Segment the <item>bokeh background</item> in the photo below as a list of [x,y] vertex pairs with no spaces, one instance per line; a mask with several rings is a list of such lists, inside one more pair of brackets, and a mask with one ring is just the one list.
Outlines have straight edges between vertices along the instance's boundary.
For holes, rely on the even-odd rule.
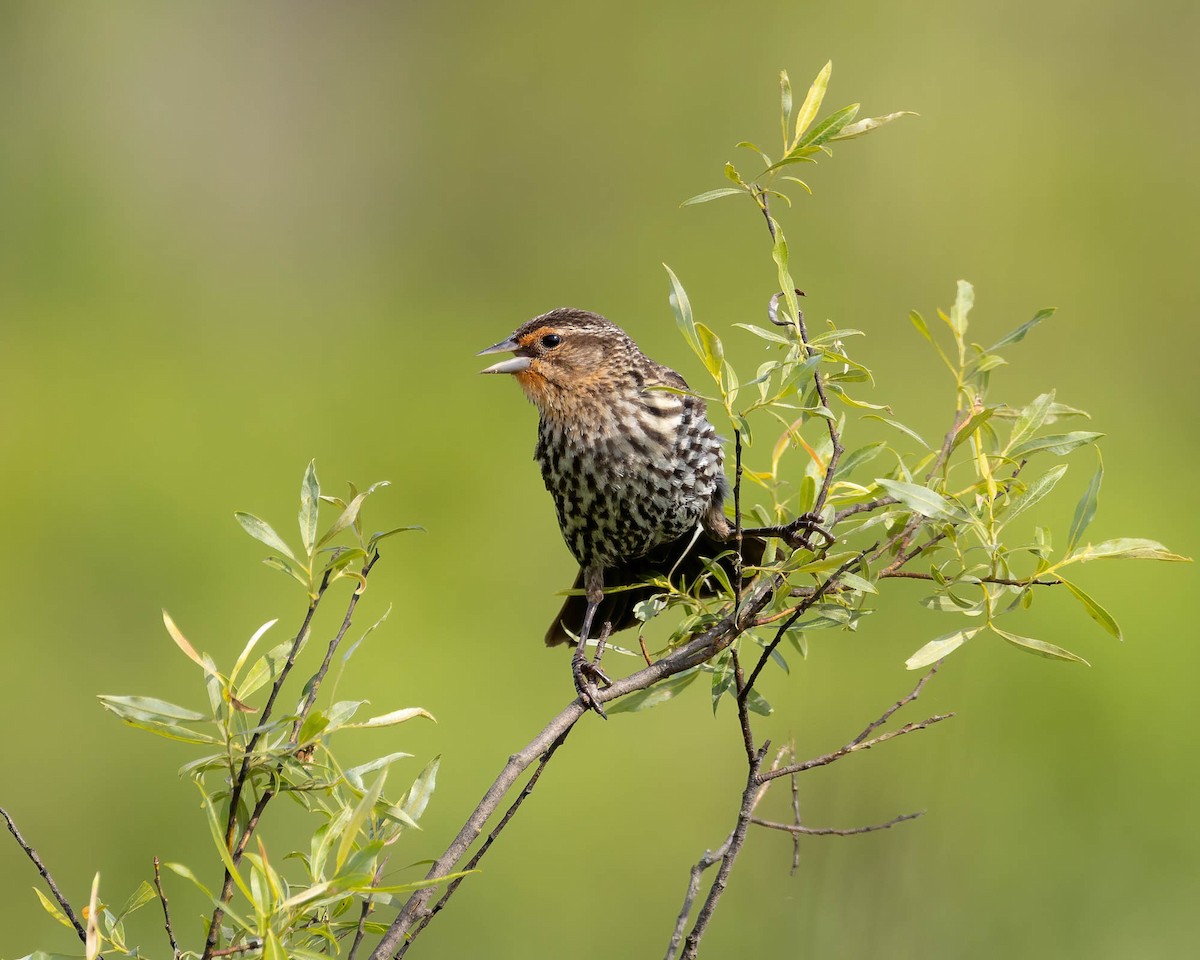
[[[440,718],[343,743],[350,756],[404,749],[418,755],[394,782],[442,752],[442,775],[424,826],[397,860],[435,857],[502,764],[569,696],[566,664],[540,648],[541,632],[572,572],[532,458],[535,416],[513,383],[478,377],[475,351],[560,303],[596,308],[624,325],[650,354],[700,376],[669,315],[663,260],[680,274],[698,311],[748,364],[758,356],[728,325],[759,318],[774,279],[761,220],[735,202],[679,210],[681,199],[716,185],[738,139],[775,144],[778,69],[789,68],[799,96],[827,58],[836,64],[828,105],[863,101],[865,114],[920,111],[804,172],[816,190],[786,221],[809,317],[868,330],[857,354],[877,371],[876,398],[931,436],[943,427],[953,392],[905,316],[950,304],[958,277],[975,282],[977,338],[990,341],[1049,304],[1060,314],[1010,353],[996,395],[1018,404],[1052,386],[1103,430],[1107,478],[1091,537],[1150,536],[1191,555],[1198,533],[1188,478],[1197,469],[1195,396],[1200,8],[1188,1],[808,4],[568,3],[6,4],[0,10],[0,416],[2,641],[0,796],[79,906],[95,869],[118,903],[159,857],[214,867],[192,787],[175,776],[189,748],[125,729],[97,706],[95,693],[139,693],[202,702],[198,674],[163,634],[158,611],[166,606],[196,644],[228,663],[261,621],[298,622],[303,601],[231,519],[236,508],[260,513],[291,533],[301,469],[315,456],[325,485],[391,479],[370,505],[368,526],[421,522],[429,531],[392,542],[363,605],[364,625],[394,601],[394,614],[353,659],[341,687],[384,709],[421,704]],[[1183,565],[1090,564],[1079,577],[1122,621],[1126,643],[1107,638],[1066,598],[1046,597],[1026,629],[1089,657],[1091,669],[1043,661],[981,637],[950,659],[918,711],[959,710],[957,720],[811,775],[801,783],[807,823],[844,828],[923,808],[926,818],[881,835],[805,841],[800,874],[790,879],[787,838],[754,832],[706,944],[709,957],[1178,957],[1200,937],[1194,570]],[[488,862],[418,946],[424,957],[656,956],[664,949],[691,863],[731,828],[744,764],[734,724],[698,689],[650,713],[583,724]],[[913,683],[902,660],[945,626],[902,584],[858,633],[814,633],[809,660],[765,681],[777,713],[758,730],[811,756],[841,744]],[[0,836],[0,957],[79,946],[35,905],[31,866]],[[1061,539],[1095,461],[1082,451],[1040,519]],[[196,943],[201,905],[171,876],[181,936]],[[151,956],[165,955],[157,914],[148,908],[135,926]],[[785,789],[763,811],[786,817]],[[288,850],[288,833],[267,828],[266,840]]]

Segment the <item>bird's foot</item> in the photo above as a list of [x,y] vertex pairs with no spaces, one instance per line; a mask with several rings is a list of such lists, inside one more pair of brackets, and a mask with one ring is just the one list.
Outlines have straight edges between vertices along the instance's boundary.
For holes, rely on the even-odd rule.
[[810,513],[805,513],[796,518],[784,528],[785,532],[784,539],[791,547],[812,550],[817,549],[811,538],[815,534],[821,537],[824,541],[821,549],[829,549],[836,541],[836,537],[821,525],[821,518],[818,514]]
[[[786,525],[771,527],[744,529],[742,535],[754,535],[762,537],[775,537],[781,539],[793,549],[826,550],[836,542],[836,537],[821,525],[821,517],[814,513],[804,513]],[[824,542],[819,547],[812,541],[813,534],[821,537]]]
[[611,685],[612,681],[599,665],[608,637],[613,629],[611,623],[606,622],[597,643],[597,650],[593,660],[588,660],[584,654],[586,639],[582,639],[572,659],[572,674],[575,688],[585,708],[595,711],[602,719],[608,719],[598,699],[598,684]]

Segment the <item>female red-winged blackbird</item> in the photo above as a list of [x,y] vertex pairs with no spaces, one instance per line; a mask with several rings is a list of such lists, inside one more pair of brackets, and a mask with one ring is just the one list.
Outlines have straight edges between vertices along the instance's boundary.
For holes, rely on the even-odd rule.
[[585,596],[570,596],[546,633],[547,646],[571,641],[567,629],[579,632],[579,654],[594,622],[609,623],[614,631],[635,625],[633,605],[653,593],[653,588],[604,594],[602,588],[641,582],[650,575],[694,576],[701,568],[700,557],[715,557],[729,549],[732,527],[721,508],[729,486],[722,471],[723,449],[700,398],[656,388],[689,389],[680,374],[646,357],[620,328],[599,314],[561,307],[526,322],[508,338],[480,352],[515,354],[481,372],[513,374],[540,414],[536,459],[554,501],[562,535],[581,567],[575,586],[585,588]]

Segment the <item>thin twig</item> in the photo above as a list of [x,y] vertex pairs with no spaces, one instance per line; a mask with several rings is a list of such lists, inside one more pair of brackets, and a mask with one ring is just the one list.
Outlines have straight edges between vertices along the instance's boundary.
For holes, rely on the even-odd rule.
[[52,876],[35,850],[24,839],[13,820],[6,810],[0,807],[0,815],[5,821],[9,831],[31,861],[46,884],[60,907],[70,921],[80,940],[86,944],[87,938],[87,933],[71,906],[62,894]]
[[900,503],[896,497],[885,496],[848,507],[834,513],[830,526],[835,526],[842,521],[860,513],[869,512],[881,507]]
[[[531,794],[549,761],[568,736],[572,727],[568,727],[550,746],[542,756],[538,765],[514,801],[466,865],[464,871],[474,870],[502,831],[508,824],[526,798]],[[435,915],[440,912],[465,878],[460,876],[449,884],[442,896],[422,918],[412,935],[414,937],[429,924]],[[394,956],[403,957],[412,941],[409,937]]]
[[756,825],[793,834],[796,844],[800,835],[817,836],[849,836],[870,833],[891,828],[899,823],[915,819],[922,816],[923,812],[900,815],[884,823],[846,829],[824,828],[815,828],[794,824],[775,822],[752,817],[750,822]]
[[[798,828],[801,824],[801,815],[798,785],[798,777],[793,773],[790,777],[791,803],[794,823]],[[795,876],[799,869],[801,849],[798,834],[793,838],[793,855],[790,875]],[[793,766],[797,763],[794,741],[790,746],[790,755]]]
[[870,723],[852,740],[840,749],[813,759],[772,770],[760,775],[760,782],[767,782],[782,776],[790,776],[833,763],[853,753],[864,751],[885,742],[929,727],[944,720],[952,718],[955,714],[933,715],[921,721],[909,723],[895,730],[872,736],[883,725],[899,710],[919,697],[926,684],[937,672],[940,662],[932,667],[918,682],[911,692],[891,706],[878,718]]
[[[1061,586],[1062,580],[1045,580],[1037,579],[1027,580],[989,576],[974,578],[971,582],[975,582],[1022,587],[1035,586]],[[931,581],[938,580],[932,574],[900,570],[889,571],[885,570],[880,572],[878,579],[891,578],[898,578]]]
[[252,938],[245,943],[230,947],[212,950],[211,956],[216,957],[232,956],[252,950],[260,949],[263,945],[262,941],[256,938]]
[[[355,936],[347,955],[347,960],[354,960],[358,950],[365,936],[367,918],[375,906],[370,898],[366,896],[361,905],[359,918],[355,932]],[[387,862],[387,857],[381,859],[371,881],[371,887],[379,884]]]
[[156,855],[153,859],[154,882],[157,893],[163,909],[165,929],[168,937],[173,957],[178,960],[181,952],[174,933],[169,910],[168,900],[162,885],[159,859]]
[[[229,816],[226,837],[232,864],[236,868],[267,805],[277,792],[274,788],[267,788],[260,797],[240,837],[235,844],[237,821],[236,816],[241,794],[248,779],[254,749],[261,735],[261,731],[253,736],[247,745],[240,769],[231,787]],[[362,593],[356,589],[350,597],[342,623],[330,644],[320,668],[307,684],[308,692],[294,725],[289,745],[295,747],[296,738],[315,702],[316,690],[328,669],[332,656],[350,628],[354,612]],[[316,609],[330,582],[331,572],[326,571],[316,597],[310,602],[308,611],[289,653],[288,660],[274,684],[267,703],[258,719],[258,725],[263,726],[305,639]],[[221,955],[216,950],[225,905],[232,900],[234,884],[232,872],[226,866],[219,903],[212,915],[201,960]],[[379,554],[375,551],[360,572],[364,580],[378,559]],[[283,760],[275,767],[274,776],[278,777],[285,766]]]
[[672,960],[676,957],[683,938],[687,920],[697,895],[702,874],[724,858],[732,839],[732,834],[714,851],[705,851],[704,855],[690,868],[688,885],[683,904],[676,921],[675,927],[664,960]]

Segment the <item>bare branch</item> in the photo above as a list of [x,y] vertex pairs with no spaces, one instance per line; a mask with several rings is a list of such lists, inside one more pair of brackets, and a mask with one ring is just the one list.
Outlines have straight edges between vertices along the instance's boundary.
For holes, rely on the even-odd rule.
[[687,920],[697,895],[702,874],[724,858],[732,839],[732,834],[714,851],[706,851],[697,863],[693,865],[689,873],[689,881],[682,908],[677,918],[675,927],[664,960],[672,960],[676,957],[683,938]]
[[53,878],[35,850],[25,840],[19,831],[13,820],[6,810],[0,807],[0,815],[5,821],[9,831],[33,864],[44,881],[60,907],[70,921],[80,940],[86,944],[87,938],[87,933],[71,906],[62,894]]
[[171,948],[173,957],[177,960],[181,954],[173,929],[169,908],[168,900],[162,885],[160,870],[160,861],[157,856],[153,858],[154,883],[163,911],[165,928]]
[[849,836],[869,833],[888,829],[900,823],[918,818],[923,815],[923,811],[911,814],[899,815],[886,822],[862,827],[845,829],[825,828],[813,828],[796,824],[788,824],[751,817],[750,823],[771,829],[791,833],[798,844],[798,837],[802,835],[815,836]]
[[[468,871],[476,869],[478,865],[493,843],[510,821],[526,798],[531,794],[547,764],[570,733],[572,727],[567,727],[559,737],[552,742],[547,750],[541,757],[539,764],[517,797],[463,869]],[[422,917],[418,925],[409,938],[400,946],[395,955],[398,958],[404,956],[416,935],[420,933],[443,908],[465,878],[458,877],[448,885],[443,895]]]

